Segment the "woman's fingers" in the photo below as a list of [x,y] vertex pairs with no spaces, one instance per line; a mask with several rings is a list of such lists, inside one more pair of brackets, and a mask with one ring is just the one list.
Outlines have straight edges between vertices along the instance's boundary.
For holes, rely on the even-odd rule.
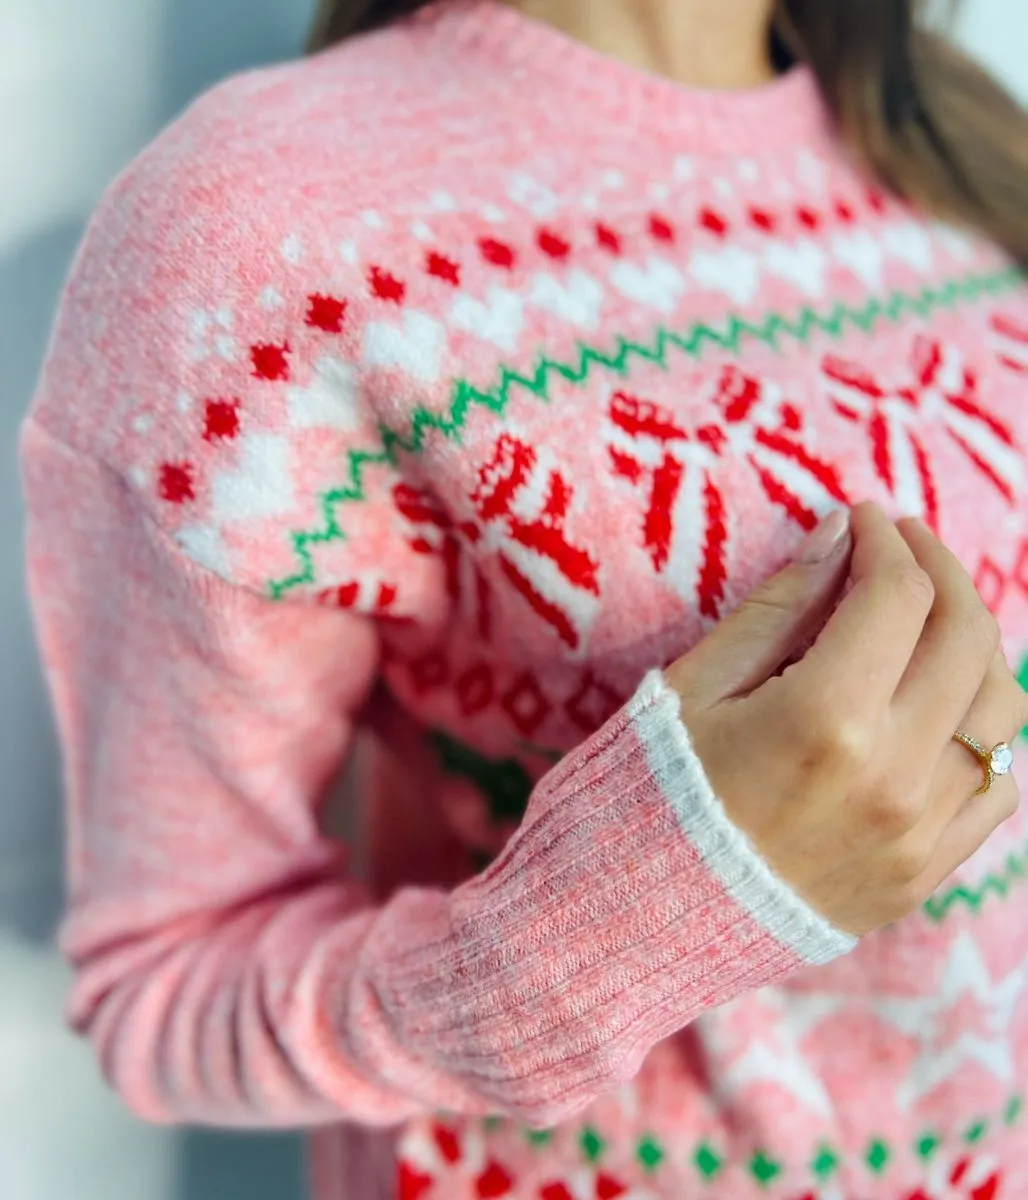
[[[974,754],[950,740],[958,727],[989,747],[1012,737],[1027,716],[1024,695],[995,645],[981,602],[955,560],[920,526],[901,534],[880,510],[865,504],[852,513],[851,589],[842,597],[820,635],[799,661],[739,695],[725,689],[725,680],[773,665],[812,611],[798,598],[828,594],[798,571],[783,572],[666,674],[682,698],[681,711],[694,747],[727,814],[777,872],[837,928],[860,936],[916,909],[1015,809],[1017,790],[1010,776],[998,777],[986,795],[973,796],[983,778]],[[832,562],[825,579],[840,572],[840,562]]]
[[[987,672],[995,671],[1000,642],[999,626],[984,604],[967,572],[953,553],[919,521],[901,521],[897,529],[934,586],[934,601],[921,637],[897,691],[894,704],[904,734],[920,745],[933,745],[941,751],[978,696]],[[991,725],[985,722],[983,731],[998,742],[997,730],[1005,730],[1016,714],[993,711]]]
[[[989,750],[1000,741],[1011,741],[1028,720],[1028,699],[1013,675],[1002,653],[996,652],[975,698],[966,712],[954,721],[951,732],[934,768],[930,791],[934,799],[924,818],[924,835],[934,844],[942,841],[950,825],[978,798],[974,794],[984,781],[983,767],[969,749],[953,740],[952,733],[958,731],[971,735]],[[926,756],[925,763],[934,761]],[[997,778],[994,788],[1002,781]]]
[[815,695],[829,690],[843,709],[852,714],[887,711],[919,641],[934,600],[934,584],[890,519],[875,505],[863,504],[853,510],[851,524],[854,546],[851,569],[852,588],[839,605],[815,643],[796,669]]
[[669,681],[686,696],[692,680],[704,680],[705,704],[749,693],[771,678],[830,609],[845,582],[851,544],[848,511],[838,510],[827,517],[800,550],[795,561],[759,587],[688,654],[686,671],[676,664],[668,669]]
[[989,792],[966,800],[961,809],[943,832],[927,869],[917,885],[919,894],[930,895],[937,891],[954,872],[985,843],[1000,825],[1016,813],[1019,805],[1018,784],[1010,775],[998,778]]

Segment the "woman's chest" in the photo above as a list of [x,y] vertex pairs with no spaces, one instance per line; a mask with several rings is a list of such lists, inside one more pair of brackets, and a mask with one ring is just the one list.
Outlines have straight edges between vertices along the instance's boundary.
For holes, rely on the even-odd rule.
[[408,456],[394,502],[410,543],[438,575],[449,600],[447,624],[411,657],[400,648],[392,671],[409,707],[464,728],[496,715],[521,739],[563,749],[596,727],[648,670],[682,653],[788,558],[801,539],[830,509],[872,499],[894,515],[919,515],[954,549],[1019,648],[1028,642],[1028,305],[1019,295],[960,304],[952,294],[928,288],[918,300],[807,327],[739,330],[721,342],[660,333],[648,344],[620,342],[611,352],[581,353],[573,365],[545,359],[532,377],[500,373],[495,389],[467,390],[459,431]]

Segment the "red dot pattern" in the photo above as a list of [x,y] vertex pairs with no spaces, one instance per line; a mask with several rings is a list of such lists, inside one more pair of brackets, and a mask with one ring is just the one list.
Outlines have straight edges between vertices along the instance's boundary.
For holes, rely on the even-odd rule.
[[236,438],[240,430],[240,400],[211,399],[207,401],[205,407],[205,424],[203,437],[206,442],[228,441]]
[[284,381],[290,378],[289,357],[291,352],[289,342],[280,344],[260,343],[251,346],[251,358],[254,376],[265,381]]
[[342,332],[348,306],[347,301],[326,295],[316,294],[309,297],[309,306],[306,318],[307,325],[325,332],[338,334]]

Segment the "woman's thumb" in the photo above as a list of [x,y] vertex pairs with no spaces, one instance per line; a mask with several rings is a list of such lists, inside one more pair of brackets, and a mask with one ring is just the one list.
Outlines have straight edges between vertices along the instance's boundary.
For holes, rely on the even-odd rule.
[[851,547],[849,511],[835,510],[820,523],[798,549],[792,563],[759,587],[667,673],[672,686],[686,696],[686,689],[700,704],[709,705],[729,697],[751,693],[775,674],[829,612],[845,581]]

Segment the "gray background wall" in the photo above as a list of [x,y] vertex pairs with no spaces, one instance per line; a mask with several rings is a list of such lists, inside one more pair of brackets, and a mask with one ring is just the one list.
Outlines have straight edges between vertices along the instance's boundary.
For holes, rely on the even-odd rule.
[[300,47],[314,0],[0,0],[0,454],[0,723],[0,1197],[15,1200],[293,1200],[302,1194],[301,1153],[294,1139],[233,1137],[141,1129],[103,1089],[88,1054],[65,1033],[59,1020],[66,975],[47,943],[60,907],[60,802],[57,757],[28,628],[20,561],[20,501],[13,452],[16,431],[42,356],[55,298],[90,209],[107,180],[195,93],[235,69],[292,54]]
[[[13,457],[14,437],[38,368],[57,292],[89,211],[105,182],[197,91],[237,68],[289,55],[299,47],[314,0],[0,0],[0,446],[5,468],[0,474],[0,1195],[6,1200],[292,1200],[300,1193],[300,1158],[292,1139],[229,1138],[143,1129],[130,1120],[101,1086],[88,1055],[60,1027],[60,1007],[66,978],[48,943],[60,905],[61,823],[57,757],[32,648],[23,596],[18,482]],[[969,0],[961,28],[968,42],[1028,96],[1028,8],[1022,0]]]

